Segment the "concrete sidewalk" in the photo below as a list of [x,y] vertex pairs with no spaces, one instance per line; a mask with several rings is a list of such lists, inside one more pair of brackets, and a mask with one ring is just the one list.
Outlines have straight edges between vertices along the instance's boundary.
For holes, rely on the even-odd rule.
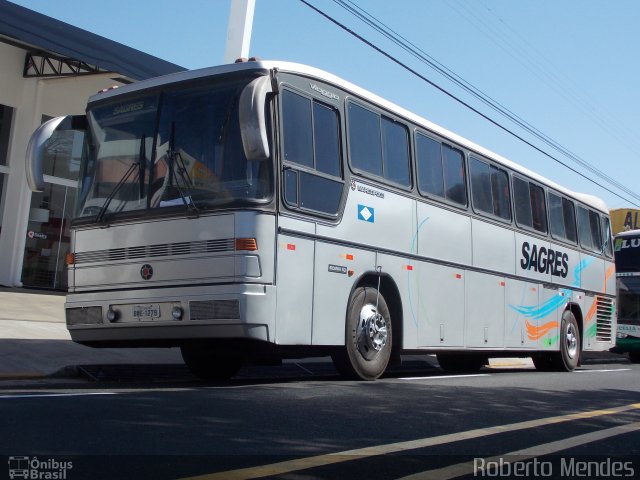
[[178,348],[154,349],[96,349],[80,345],[71,341],[64,319],[64,304],[65,298],[63,294],[16,289],[0,288],[0,380],[45,378],[49,376],[71,374],[74,367],[78,365],[111,364],[182,364],[182,359]]

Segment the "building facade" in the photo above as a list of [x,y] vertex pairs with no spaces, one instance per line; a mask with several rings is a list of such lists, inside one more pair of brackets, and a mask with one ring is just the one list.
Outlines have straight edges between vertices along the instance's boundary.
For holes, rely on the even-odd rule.
[[[46,186],[42,192],[31,193],[27,185],[25,171],[26,149],[32,132],[44,121],[57,116],[83,113],[88,97],[102,89],[185,69],[178,66],[8,2],[0,1],[0,285],[63,290],[67,287],[65,259],[69,249],[69,224],[75,203],[81,146],[81,140],[72,136],[61,140],[51,151],[44,168]],[[56,151],[72,152],[71,156],[57,155]]]

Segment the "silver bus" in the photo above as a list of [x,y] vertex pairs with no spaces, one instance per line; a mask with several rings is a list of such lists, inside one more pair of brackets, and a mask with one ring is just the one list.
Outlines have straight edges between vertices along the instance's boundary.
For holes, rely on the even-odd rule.
[[32,190],[42,189],[42,159],[54,137],[70,132],[86,132],[68,263],[69,291],[65,307],[67,327],[74,342],[97,347],[179,346],[187,366],[202,379],[230,379],[246,360],[331,355],[337,370],[347,377],[372,380],[383,374],[390,362],[399,362],[403,353],[435,353],[441,367],[448,371],[478,370],[492,356],[531,356],[539,370],[575,370],[583,350],[609,350],[614,344],[616,291],[608,209],[598,198],[575,193],[340,78],[308,66],[282,62],[250,61],[165,76],[102,92],[90,98],[85,116],[55,118],[36,130],[29,145],[27,175]]

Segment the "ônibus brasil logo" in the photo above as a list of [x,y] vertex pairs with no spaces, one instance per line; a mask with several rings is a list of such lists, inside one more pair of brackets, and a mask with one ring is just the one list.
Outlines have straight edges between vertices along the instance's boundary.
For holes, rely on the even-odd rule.
[[73,462],[69,461],[62,461],[51,458],[41,459],[37,457],[19,456],[9,456],[8,462],[9,478],[13,480],[19,478],[23,479],[46,480],[67,480],[67,472],[73,468]]

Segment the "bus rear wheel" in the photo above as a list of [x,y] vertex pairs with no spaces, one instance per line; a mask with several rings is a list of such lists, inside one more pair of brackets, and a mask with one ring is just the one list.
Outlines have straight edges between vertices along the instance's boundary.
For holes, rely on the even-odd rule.
[[640,352],[629,352],[629,358],[630,362],[635,364],[640,363]]
[[184,361],[191,373],[202,380],[211,381],[221,381],[230,379],[239,371],[244,362],[244,357],[240,355],[220,352],[216,351],[215,346],[207,344],[199,344],[186,344],[181,346],[181,353]]
[[365,380],[375,380],[383,374],[389,362],[392,346],[392,327],[390,313],[386,302],[382,294],[372,287],[359,287],[352,293],[348,306],[346,320],[346,346],[332,355],[334,366],[344,377]]
[[581,352],[581,343],[580,332],[577,321],[571,311],[567,310],[563,313],[560,329],[559,342],[559,351],[555,352],[540,352],[533,355],[532,358],[536,369],[543,371],[548,371],[571,372],[578,366]]
[[569,372],[574,370],[578,366],[581,352],[581,343],[580,332],[577,321],[571,311],[567,310],[563,313],[560,330],[560,351],[554,354],[556,370]]

